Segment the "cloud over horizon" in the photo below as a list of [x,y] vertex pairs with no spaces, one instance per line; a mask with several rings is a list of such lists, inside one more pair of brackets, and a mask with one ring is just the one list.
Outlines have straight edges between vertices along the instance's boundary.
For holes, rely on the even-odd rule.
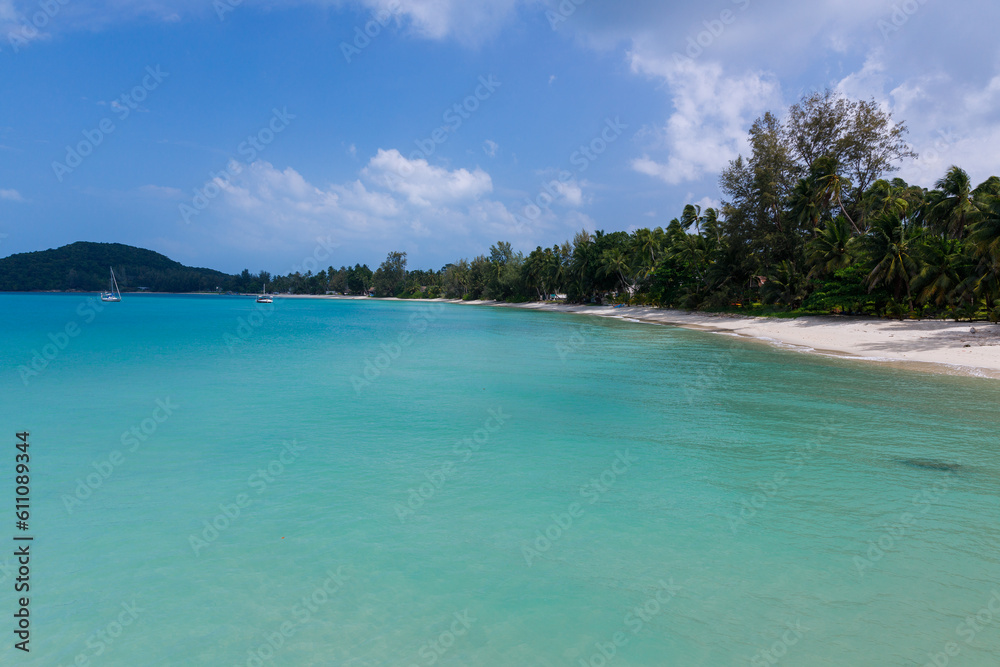
[[[908,139],[920,158],[900,166],[899,176],[928,188],[954,163],[966,169],[977,183],[1000,171],[1000,46],[991,37],[1000,6],[980,0],[956,8],[918,0],[904,7],[893,0],[822,0],[811,4],[729,0],[714,6],[644,0],[616,4],[549,0],[295,0],[242,0],[222,16],[202,0],[97,0],[91,3],[55,3],[48,13],[29,0],[0,0],[0,57],[5,59],[7,109],[0,112],[0,154],[12,158],[0,166],[0,200],[8,214],[7,252],[36,249],[91,236],[160,244],[188,260],[232,265],[245,255],[260,264],[273,254],[295,256],[317,236],[334,229],[357,257],[383,256],[387,245],[410,250],[414,262],[431,264],[477,254],[503,238],[523,249],[563,242],[581,227],[611,230],[666,223],[689,201],[719,201],[718,175],[746,146],[747,130],[766,111],[782,112],[805,93],[829,88],[848,96],[874,99],[909,128]],[[176,226],[176,208],[247,132],[255,131],[265,110],[287,104],[298,115],[294,127],[229,184],[194,225]],[[172,78],[140,105],[144,112],[118,123],[65,185],[51,179],[51,162],[95,128],[108,109],[97,104],[129,90],[143,66],[169,62]],[[429,136],[445,108],[469,93],[469,83],[496,72],[504,86],[422,160],[403,148]],[[556,178],[572,152],[605,117],[628,116],[629,135],[581,174],[565,181]],[[338,48],[374,15],[388,10],[394,19],[349,63]],[[526,205],[540,197],[551,201],[525,224]],[[58,114],[30,103],[40,86]],[[107,40],[111,32],[142,38]]]

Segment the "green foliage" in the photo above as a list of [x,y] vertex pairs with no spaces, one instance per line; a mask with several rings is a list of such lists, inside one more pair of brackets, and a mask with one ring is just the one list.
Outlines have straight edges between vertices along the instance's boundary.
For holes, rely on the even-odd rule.
[[375,296],[380,297],[387,297],[400,296],[404,290],[407,276],[406,269],[406,253],[395,251],[389,253],[386,259],[375,272],[373,276],[373,285]]
[[852,239],[851,230],[845,218],[839,216],[829,222],[821,229],[816,231],[816,235],[806,246],[807,255],[812,265],[811,275],[820,276],[829,274],[850,265],[854,259],[852,253]]
[[156,252],[121,244],[78,242],[56,249],[12,255],[0,260],[0,291],[31,291],[74,290],[94,292],[109,289],[109,267],[113,267],[121,290],[126,293],[146,286],[150,291],[175,292],[229,290],[245,281],[255,283],[254,278],[245,270],[246,277],[231,276],[215,270],[187,267]]
[[868,273],[867,269],[861,265],[854,265],[836,271],[829,277],[814,281],[812,293],[802,302],[800,311],[805,313],[822,314],[878,315],[890,297],[884,289],[878,289],[870,292],[865,285]]
[[366,294],[372,289],[374,275],[367,265],[356,264],[353,268],[347,270],[341,269],[345,274],[345,282],[346,290],[340,290],[348,293],[357,295]]

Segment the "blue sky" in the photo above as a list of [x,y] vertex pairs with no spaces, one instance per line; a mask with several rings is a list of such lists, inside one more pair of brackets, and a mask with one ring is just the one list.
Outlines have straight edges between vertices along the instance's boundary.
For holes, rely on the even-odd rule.
[[269,2],[265,0],[0,0],[0,256],[84,240],[125,243],[153,249],[184,263],[235,272],[245,267],[287,273],[320,247],[335,246],[329,264],[379,263],[390,249],[407,251],[411,267],[438,268],[450,260],[482,254],[499,239],[526,251],[570,239],[578,229],[624,230],[666,224],[687,203],[718,204],[718,171],[743,150],[749,124],[766,110],[781,112],[804,93],[829,87],[855,98],[874,98],[907,124],[919,159],[901,166],[900,177],[928,187],[953,163],[965,167],[977,183],[1000,169],[1000,46],[993,34],[1000,12],[996,2],[821,0],[809,4],[758,0],[722,0],[704,3],[586,0],[386,0]]

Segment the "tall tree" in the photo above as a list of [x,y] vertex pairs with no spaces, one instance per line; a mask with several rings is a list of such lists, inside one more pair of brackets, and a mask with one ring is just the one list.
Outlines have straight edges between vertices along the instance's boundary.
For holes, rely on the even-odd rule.
[[830,209],[834,203],[840,213],[844,216],[858,234],[863,232],[851,217],[843,201],[845,189],[849,190],[851,186],[850,182],[840,173],[838,161],[834,157],[824,156],[817,159],[813,164],[810,179],[823,208]]
[[786,259],[792,259],[795,253],[795,246],[802,242],[794,235],[797,224],[792,216],[787,214],[785,205],[798,180],[799,168],[796,164],[782,127],[776,116],[768,112],[754,123],[748,137],[751,150],[749,157],[738,156],[720,175],[720,186],[727,199],[723,202],[724,233],[734,241],[734,247],[743,249],[743,259],[755,272],[765,275],[769,266]]
[[845,218],[839,216],[827,223],[824,227],[809,244],[807,250],[809,259],[813,266],[811,276],[821,276],[835,272],[850,265],[852,258],[850,251],[850,246],[852,238],[851,230]]
[[809,95],[790,107],[787,120],[783,128],[785,138],[803,172],[809,172],[820,158],[834,158],[837,163],[837,171],[844,184],[849,182],[853,187],[842,192],[847,202],[846,212],[856,219],[860,217],[858,207],[863,193],[885,173],[895,171],[902,160],[916,156],[905,141],[906,125],[895,121],[890,112],[884,109],[876,101],[850,100],[828,89]]
[[379,297],[388,297],[397,296],[402,293],[406,279],[406,252],[393,251],[389,253],[386,259],[374,273],[373,280],[375,295]]
[[793,152],[805,172],[811,170],[815,161],[820,158],[839,155],[844,151],[844,140],[850,131],[851,103],[845,98],[835,95],[832,90],[828,89],[822,92],[814,92],[790,107],[784,130]]
[[930,194],[927,210],[929,221],[939,232],[953,239],[964,238],[967,226],[971,223],[975,223],[982,215],[973,192],[969,175],[962,169],[956,166],[951,166],[945,176],[935,183],[936,190]]
[[918,157],[904,140],[908,130],[905,124],[894,120],[890,112],[884,109],[875,100],[851,102],[850,130],[844,140],[842,150],[838,157],[855,189],[852,199],[856,202],[868,187],[886,173],[896,171],[901,160]]
[[868,285],[870,290],[882,285],[892,290],[895,299],[900,299],[904,291],[912,308],[913,302],[910,284],[919,272],[919,260],[921,227],[905,224],[905,219],[897,215],[885,214],[873,220],[871,232],[863,240],[872,262],[872,267],[868,277]]

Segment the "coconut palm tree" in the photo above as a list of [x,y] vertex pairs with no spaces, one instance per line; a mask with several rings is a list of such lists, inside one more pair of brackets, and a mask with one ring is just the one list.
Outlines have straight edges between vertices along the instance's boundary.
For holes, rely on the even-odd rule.
[[987,195],[980,202],[982,216],[973,227],[970,236],[980,257],[991,256],[995,258],[1000,258],[1000,196],[993,196]]
[[574,237],[573,243],[572,256],[567,272],[567,283],[571,293],[575,298],[590,299],[593,295],[593,278],[596,266],[595,238],[601,238],[604,233],[598,230],[594,236],[582,229]]
[[602,275],[609,276],[615,276],[618,280],[618,284],[622,287],[631,295],[633,289],[633,285],[629,278],[632,270],[627,253],[621,248],[616,247],[605,251],[602,256],[601,266],[600,271]]
[[636,231],[634,235],[634,242],[637,256],[640,260],[639,264],[643,266],[644,270],[640,272],[648,274],[656,264],[661,245],[661,240],[654,231],[644,228]]
[[789,207],[791,216],[798,224],[801,229],[812,230],[815,237],[822,217],[825,211],[817,195],[815,184],[812,180],[803,178],[798,181],[789,198]]
[[768,277],[767,281],[761,286],[761,297],[765,303],[780,303],[795,307],[799,306],[808,294],[808,284],[805,276],[799,271],[793,262],[785,260],[778,263]]
[[913,225],[904,224],[904,219],[899,215],[888,213],[877,217],[872,222],[871,230],[864,238],[864,246],[872,259],[873,267],[867,279],[869,291],[882,284],[893,290],[894,297],[898,302],[904,290],[912,309],[912,296],[910,285],[913,279],[919,272],[918,252],[922,229]]
[[894,179],[892,183],[883,179],[878,179],[865,194],[864,199],[865,210],[867,217],[877,216],[886,213],[905,214],[910,208],[910,203],[907,198],[909,194],[909,187],[900,179]]
[[850,192],[852,186],[849,180],[842,176],[839,172],[839,162],[833,157],[825,156],[816,160],[813,164],[810,176],[817,197],[824,210],[829,210],[834,202],[859,236],[863,232],[849,214],[842,200],[842,194],[845,190]]
[[978,274],[973,285],[974,293],[983,300],[986,310],[988,319],[993,322],[1000,320],[1000,256],[992,255],[983,259],[977,268]]
[[[970,239],[974,245],[974,250],[978,263],[976,269],[974,288],[976,294],[984,299],[990,319],[996,321],[1000,315],[1000,309],[996,305],[1000,298],[1000,196],[989,194],[980,196],[980,205],[982,217],[971,230]],[[982,185],[1000,192],[1000,182],[988,185],[989,181]]]
[[971,222],[973,224],[982,216],[971,185],[971,181],[966,171],[956,166],[951,166],[945,176],[935,183],[936,190],[929,194],[928,211],[928,219],[939,232],[953,239],[960,239],[964,237],[966,228]]
[[684,208],[680,220],[681,224],[684,230],[687,231],[693,226],[699,231],[698,226],[701,214],[701,210],[700,206],[688,204]]
[[939,308],[952,305],[962,296],[963,274],[969,268],[967,258],[960,241],[932,235],[924,239],[920,253],[920,270],[912,280],[911,286],[921,303],[930,303]]
[[813,267],[809,276],[825,275],[848,266],[852,260],[850,249],[852,238],[851,230],[844,216],[837,216],[820,230],[816,230],[816,236],[807,246],[808,258]]

